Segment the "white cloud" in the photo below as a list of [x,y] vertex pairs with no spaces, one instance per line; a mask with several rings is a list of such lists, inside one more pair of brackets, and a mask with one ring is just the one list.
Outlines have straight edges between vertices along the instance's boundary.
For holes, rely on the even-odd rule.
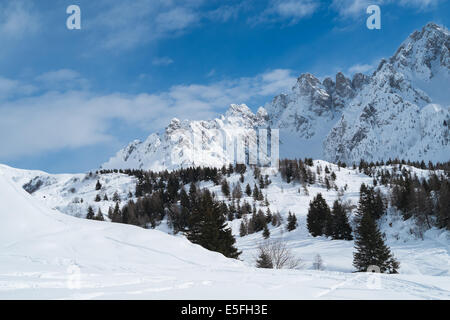
[[30,84],[24,84],[17,80],[7,79],[9,78],[0,77],[0,101],[18,96],[26,96],[36,91],[36,87]]
[[39,84],[40,87],[46,89],[58,90],[65,89],[85,89],[89,87],[89,81],[81,76],[78,72],[70,69],[59,69],[61,70],[50,71],[42,74],[36,77],[35,79]]
[[32,2],[26,2],[18,0],[0,4],[0,41],[19,40],[28,35],[36,33],[40,27],[40,19],[36,10],[33,10]]
[[349,74],[362,73],[366,74],[374,70],[375,68],[375,66],[370,64],[355,64],[348,69],[348,72]]
[[167,57],[157,57],[152,60],[152,64],[156,66],[166,66],[172,64],[174,62],[171,58]]
[[[114,121],[120,121],[123,125],[136,126],[150,133],[164,128],[174,116],[183,119],[204,119],[211,118],[232,103],[247,103],[256,98],[270,97],[292,86],[296,79],[289,70],[277,69],[251,77],[245,77],[233,80],[224,80],[204,85],[198,84],[173,86],[168,91],[157,94],[146,94],[131,95],[118,93],[106,95],[102,95],[86,91],[67,90],[62,92],[50,91],[37,96],[9,100],[0,104],[0,135],[9,139],[0,139],[0,159],[10,159],[21,156],[34,155],[44,152],[66,148],[75,148],[114,141],[115,137],[112,126]],[[20,85],[19,81],[14,85]]]
[[308,17],[315,13],[320,6],[320,0],[270,0],[266,9],[258,16],[249,20],[253,24],[266,23],[270,23],[282,21],[287,21],[288,24],[295,24],[299,22],[302,18]]
[[414,8],[420,10],[424,10],[437,4],[442,0],[332,0],[331,8],[338,12],[339,15],[344,18],[351,17],[361,16],[366,14],[366,10],[369,5],[398,5],[404,7],[409,7]]
[[178,36],[197,26],[206,15],[202,6],[208,1],[204,0],[173,0],[169,1],[165,0],[138,0],[123,2],[112,2],[108,0],[102,0],[99,5],[101,9],[98,14],[91,23],[87,22],[87,29],[95,31],[94,42],[101,38],[100,42],[106,49],[125,50],[132,49],[138,46],[156,41],[165,38]]

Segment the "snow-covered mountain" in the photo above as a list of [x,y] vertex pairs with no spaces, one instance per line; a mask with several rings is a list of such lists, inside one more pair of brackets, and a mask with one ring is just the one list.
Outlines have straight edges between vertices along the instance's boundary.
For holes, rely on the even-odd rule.
[[324,158],[334,161],[356,162],[360,159],[377,160],[397,157],[401,158],[419,160],[448,161],[450,154],[449,137],[450,77],[450,34],[448,30],[433,24],[429,24],[419,32],[415,32],[402,44],[393,57],[382,61],[368,83],[346,107],[340,120],[331,131],[324,142]]
[[200,166],[214,166],[219,167],[233,161],[228,155],[225,143],[240,138],[253,139],[255,144],[254,128],[262,126],[266,123],[267,115],[266,111],[261,107],[255,115],[246,105],[231,105],[230,109],[223,115],[216,119],[203,121],[184,121],[174,118],[166,128],[163,135],[152,134],[143,142],[136,140],[120,151],[106,163],[102,165],[102,169],[125,169],[129,168],[148,169],[156,171],[167,169],[173,169],[181,167]]
[[339,72],[334,79],[328,78],[321,81],[309,72],[300,76],[290,92],[278,95],[255,114],[245,105],[232,105],[227,113],[214,120],[202,121],[181,121],[174,118],[162,135],[153,134],[144,142],[134,141],[103,165],[105,169],[134,168],[160,170],[196,165],[219,166],[234,161],[224,150],[223,135],[230,139],[243,136],[247,139],[255,139],[251,133],[253,128],[280,128],[280,156],[289,158],[298,157],[310,157],[328,160],[334,162],[340,161],[349,163],[357,162],[362,158],[368,161],[383,160],[396,157],[413,160],[449,161],[450,151],[449,139],[450,113],[450,32],[445,28],[429,22],[421,31],[416,31],[404,42],[390,59],[381,61],[376,71],[370,76],[359,73],[350,78]]

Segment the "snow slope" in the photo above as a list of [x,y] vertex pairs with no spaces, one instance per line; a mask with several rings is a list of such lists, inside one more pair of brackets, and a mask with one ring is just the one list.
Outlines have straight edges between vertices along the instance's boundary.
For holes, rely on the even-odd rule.
[[[448,272],[448,241],[432,248],[427,241],[421,245],[412,241],[410,246],[401,244],[393,249],[405,266],[399,275],[379,275],[378,279],[371,274],[352,274],[349,270],[352,243],[310,238],[301,227],[288,235],[280,228],[271,231],[274,238],[283,237],[305,263],[303,270],[262,270],[253,268],[253,254],[261,233],[238,239],[238,247],[243,250],[244,262],[227,259],[218,253],[210,252],[179,237],[172,236],[156,230],[147,230],[133,226],[78,219],[47,208],[40,200],[24,191],[16,170],[0,166],[0,286],[0,299],[20,298],[31,299],[201,299],[450,299],[450,280]],[[282,187],[274,181],[269,197],[279,209],[293,209],[302,217],[300,204],[308,199],[299,199],[294,189]],[[312,270],[308,264],[312,256],[319,252],[327,263],[325,272]],[[414,264],[405,263],[407,256]],[[350,175],[345,170],[337,174]],[[435,265],[436,270],[430,270],[431,263]],[[425,263],[423,267],[414,270],[421,263]],[[310,196],[316,191],[311,187]],[[299,219],[300,225],[305,220]]]

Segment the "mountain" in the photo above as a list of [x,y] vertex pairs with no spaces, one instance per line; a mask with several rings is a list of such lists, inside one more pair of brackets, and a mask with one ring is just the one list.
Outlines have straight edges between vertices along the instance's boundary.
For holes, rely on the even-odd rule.
[[221,166],[234,160],[224,150],[224,140],[241,137],[249,141],[256,139],[252,133],[254,128],[280,128],[280,156],[289,158],[300,157],[312,157],[334,162],[341,161],[351,164],[363,158],[368,161],[386,160],[390,158],[400,158],[414,160],[448,161],[450,153],[449,139],[450,113],[450,38],[448,29],[430,22],[420,31],[416,31],[408,37],[390,59],[383,59],[372,76],[356,73],[351,79],[340,72],[336,74],[335,79],[327,78],[322,81],[310,73],[301,75],[289,92],[277,96],[254,114],[246,105],[232,105],[227,113],[214,120],[202,121],[183,121],[173,119],[162,135],[153,134],[144,142],[136,140],[120,151],[101,167],[107,169],[134,168],[159,170],[172,169],[194,165]]
[[224,143],[238,137],[242,138],[251,139],[255,142],[254,129],[267,123],[267,114],[264,108],[260,108],[255,115],[245,104],[240,105],[232,105],[226,114],[212,120],[200,121],[184,121],[174,118],[166,128],[163,135],[153,134],[144,141],[135,140],[119,152],[106,163],[100,167],[104,169],[121,169],[134,168],[158,171],[168,169],[175,169],[180,167],[201,166],[213,166],[220,167],[224,164],[232,162],[226,150]]
[[449,140],[450,72],[450,34],[448,30],[431,23],[424,27],[421,32],[415,32],[406,40],[389,60],[383,60],[371,77],[369,83],[363,87],[356,97],[350,101],[337,124],[333,128],[324,142],[324,157],[332,161],[356,162],[362,158],[368,160],[380,160],[394,157],[417,160],[448,161],[450,153]]

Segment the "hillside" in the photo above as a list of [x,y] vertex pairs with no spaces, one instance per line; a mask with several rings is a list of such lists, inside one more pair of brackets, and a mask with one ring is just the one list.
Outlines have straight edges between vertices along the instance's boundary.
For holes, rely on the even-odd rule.
[[[245,263],[225,258],[218,253],[210,252],[179,237],[168,235],[156,230],[149,230],[127,225],[78,219],[49,209],[40,201],[22,190],[17,176],[30,173],[2,166],[0,170],[0,211],[2,222],[0,226],[0,297],[8,299],[17,298],[33,299],[38,298],[97,299],[116,298],[149,299],[196,299],[316,299],[320,298],[333,299],[401,299],[450,298],[450,284],[448,273],[437,271],[440,265],[445,270],[448,254],[442,245],[431,247],[429,242],[423,242],[428,251],[415,250],[418,243],[400,244],[394,252],[404,258],[409,254],[411,264],[398,275],[381,275],[381,289],[368,289],[372,280],[368,274],[351,274],[346,265],[351,244],[320,239],[310,239],[300,227],[298,231],[283,237],[307,263],[311,253],[320,253],[327,264],[327,271],[310,270],[307,265],[301,270],[262,270],[251,267],[250,257],[257,240],[257,234],[239,239],[239,248],[244,249]],[[279,198],[278,205],[297,210],[296,205],[288,199],[296,197],[295,191],[286,189]],[[434,251],[434,270],[426,265],[416,268]],[[274,237],[281,237],[281,229],[272,230]],[[281,192],[274,182],[273,197]],[[78,270],[81,282],[76,282]]]

